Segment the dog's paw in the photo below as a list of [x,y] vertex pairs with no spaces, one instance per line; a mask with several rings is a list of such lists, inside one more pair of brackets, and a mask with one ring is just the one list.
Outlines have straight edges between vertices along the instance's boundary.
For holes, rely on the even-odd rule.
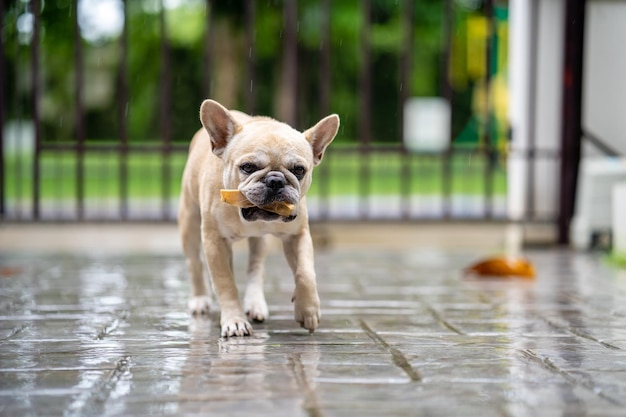
[[211,308],[211,301],[210,297],[205,295],[206,296],[193,296],[189,299],[188,304],[189,311],[193,315],[206,315],[210,312]]
[[264,302],[263,304],[258,304],[250,305],[249,307],[245,307],[246,314],[249,320],[257,322],[264,322],[269,316],[269,311],[267,306]]
[[317,294],[300,294],[296,291],[292,299],[294,303],[294,318],[300,325],[311,333],[319,326],[321,315],[319,298]]
[[253,330],[251,325],[246,319],[242,317],[235,316],[231,318],[222,318],[221,323],[221,336],[224,337],[244,336],[248,336],[252,335]]
[[244,299],[243,306],[247,316],[249,320],[258,322],[262,322],[266,320],[269,316],[269,310],[265,298],[263,294],[255,291],[247,291]]

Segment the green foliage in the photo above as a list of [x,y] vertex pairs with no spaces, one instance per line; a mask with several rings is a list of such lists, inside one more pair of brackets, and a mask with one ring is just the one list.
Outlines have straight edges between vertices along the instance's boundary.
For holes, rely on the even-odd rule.
[[[160,17],[158,3],[152,0],[127,0],[128,54],[127,68],[129,92],[129,103],[119,103],[120,88],[117,77],[121,62],[120,38],[104,39],[94,43],[82,41],[84,57],[84,98],[87,136],[91,139],[117,138],[119,131],[117,116],[121,104],[127,117],[130,141],[143,141],[161,137],[160,93],[163,81]],[[198,127],[197,109],[205,95],[203,78],[222,64],[221,56],[213,56],[210,69],[204,66],[207,13],[212,13],[213,24],[228,27],[238,67],[233,75],[239,80],[232,101],[242,108],[248,82],[242,79],[248,54],[245,48],[245,1],[221,0],[214,2],[215,10],[206,10],[206,1],[194,0],[165,11],[166,31],[170,57],[170,81],[171,101],[168,105],[171,116],[173,140],[186,141]],[[41,41],[42,115],[45,141],[68,141],[75,136],[74,11],[70,0],[45,1],[41,16]],[[404,29],[402,23],[403,2],[395,0],[373,0],[370,39],[372,72],[372,137],[379,142],[395,142],[399,140],[400,91],[399,64]],[[363,2],[358,0],[330,1],[331,111],[341,115],[342,126],[338,141],[357,140],[360,65],[362,58]],[[442,95],[444,39],[444,2],[440,0],[422,0],[414,3],[414,43],[410,93],[419,96]],[[257,112],[273,115],[281,73],[284,35],[283,18],[283,0],[256,2],[254,66]],[[315,0],[298,0],[298,33],[299,127],[309,126],[322,116],[319,109],[319,61],[323,22],[321,3]],[[23,69],[28,63],[28,45],[19,45],[15,22],[26,10],[23,1],[8,1],[3,28],[7,43],[9,102],[28,102],[28,73]],[[460,132],[471,118],[472,110],[470,104],[472,84],[456,91],[454,115],[455,133]],[[456,25],[461,28],[464,17],[475,11],[465,9],[464,3],[455,7]],[[458,33],[459,43],[463,44],[463,34]],[[213,41],[220,44],[225,40],[218,37]],[[27,114],[30,104],[24,107]]]

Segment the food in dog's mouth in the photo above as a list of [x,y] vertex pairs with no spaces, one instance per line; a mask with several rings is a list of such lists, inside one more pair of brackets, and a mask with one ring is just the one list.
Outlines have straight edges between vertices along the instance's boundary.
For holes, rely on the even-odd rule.
[[280,219],[284,222],[289,222],[293,221],[297,217],[294,215],[286,216],[282,216],[277,213],[254,206],[252,207],[240,208],[242,216],[245,220],[250,222],[259,220],[266,221],[274,221]]
[[250,202],[239,190],[232,190],[222,189],[220,192],[222,201],[234,206],[242,208],[242,213],[247,220],[249,216],[245,215],[253,213],[256,211],[262,211],[267,213],[285,217],[292,220],[296,217],[293,215],[295,208],[295,204],[284,202],[274,202],[264,206],[259,207]]

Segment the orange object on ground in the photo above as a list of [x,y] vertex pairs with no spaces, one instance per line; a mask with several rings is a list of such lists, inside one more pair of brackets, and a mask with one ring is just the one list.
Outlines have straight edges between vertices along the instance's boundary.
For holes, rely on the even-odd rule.
[[491,257],[478,262],[466,268],[464,272],[468,274],[474,274],[487,277],[500,277],[515,276],[527,278],[535,278],[535,269],[533,264],[527,259],[520,257],[501,256],[503,257]]

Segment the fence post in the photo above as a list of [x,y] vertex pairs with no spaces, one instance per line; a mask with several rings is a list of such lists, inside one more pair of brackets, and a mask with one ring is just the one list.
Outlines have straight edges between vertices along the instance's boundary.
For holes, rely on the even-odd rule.
[[371,30],[372,8],[371,0],[365,0],[361,3],[362,23],[360,34],[360,47],[359,82],[359,102],[358,131],[360,146],[360,180],[359,184],[360,204],[360,216],[367,219],[369,212],[369,201],[370,179],[371,175],[370,168],[370,159],[371,133],[371,102],[372,80],[371,57],[371,41],[370,36]]
[[319,70],[319,108],[320,112],[319,117],[324,117],[330,113],[331,74],[331,21],[330,0],[323,0],[320,5],[321,23],[321,34]]
[[404,0],[400,6],[401,31],[402,30],[399,70],[400,81],[398,111],[398,118],[399,124],[398,128],[399,136],[398,140],[402,148],[402,162],[400,170],[401,191],[402,217],[406,219],[410,217],[411,207],[411,185],[412,181],[411,156],[404,145],[404,106],[407,100],[412,94],[412,85],[411,80],[415,26],[414,23],[414,0]]
[[206,20],[205,22],[206,26],[204,36],[204,59],[202,64],[203,68],[202,73],[202,82],[204,98],[210,98],[212,93],[211,82],[212,71],[213,47],[214,30],[213,26],[214,18],[215,4],[215,0],[206,0]]
[[73,5],[74,47],[75,94],[75,123],[77,147],[76,148],[76,204],[77,216],[80,221],[84,218],[84,161],[85,139],[84,113],[83,102],[83,70],[82,37],[80,27],[78,20],[78,0],[73,0]]
[[277,114],[281,121],[295,127],[297,126],[297,117],[298,113],[297,106],[298,79],[297,74],[298,64],[297,60],[298,56],[297,51],[297,0],[285,0],[283,4],[283,25],[284,35],[282,65],[282,73],[278,88],[277,107]]
[[[443,60],[442,71],[444,73],[443,82],[443,93],[448,102],[450,109],[452,109],[453,99],[453,92],[451,82],[451,72],[452,42],[454,27],[454,19],[453,0],[445,0],[444,11],[445,52]],[[442,154],[442,211],[443,217],[447,219],[451,217],[452,211],[451,195],[452,193],[452,165],[453,151],[452,147],[453,123],[453,117],[451,113],[450,122],[450,138],[448,138],[448,145],[446,149]]]
[[165,8],[164,1],[161,0],[160,7],[159,17],[161,41],[161,69],[160,92],[160,111],[161,133],[161,145],[162,161],[161,165],[162,211],[162,219],[165,220],[169,217],[170,206],[169,202],[171,187],[170,188],[171,176],[171,164],[169,158],[171,151],[171,108],[170,104],[171,100],[171,79],[170,75],[171,71],[170,48],[165,17]]
[[117,109],[117,115],[120,144],[119,179],[120,205],[120,218],[125,221],[128,217],[128,109],[129,103],[128,80],[127,70],[128,54],[128,29],[129,19],[128,17],[129,9],[127,0],[123,0],[124,21],[121,35],[119,49],[120,58],[117,75],[118,96]]
[[494,0],[485,0],[484,4],[487,23],[487,35],[485,52],[485,99],[484,104],[485,108],[483,116],[484,118],[483,135],[482,140],[485,153],[485,179],[484,210],[485,218],[490,219],[493,215],[493,181],[496,158],[496,151],[493,143],[494,139],[492,132],[493,107],[492,88],[492,73],[494,48],[494,39],[496,35],[495,19],[494,14]]
[[[330,0],[323,0],[320,5],[321,9],[321,41],[319,55],[319,76],[318,80],[319,84],[319,118],[324,117],[330,113],[331,77],[331,4]],[[324,220],[327,219],[329,211],[330,188],[330,170],[331,164],[329,163],[330,155],[325,155],[326,161],[317,172],[316,177],[319,182],[319,201],[318,203],[320,219]]]
[[38,220],[40,216],[40,165],[41,143],[42,139],[40,117],[40,109],[39,105],[40,99],[39,55],[40,25],[40,0],[31,0],[30,6],[33,17],[33,29],[31,41],[31,99],[32,113],[35,135],[35,144],[33,166],[33,219]]
[[0,220],[4,217],[6,212],[5,203],[5,169],[4,146],[4,133],[5,111],[5,105],[8,95],[6,91],[5,76],[5,53],[4,48],[5,40],[3,35],[4,33],[4,11],[5,5],[4,0],[0,0]]
[[565,7],[565,26],[563,80],[562,105],[561,152],[559,203],[558,230],[558,243],[563,245],[569,244],[569,230],[570,222],[574,213],[579,163],[581,154],[582,87],[584,40],[585,0],[566,0]]
[[255,66],[256,57],[255,44],[256,46],[255,33],[256,29],[255,25],[256,13],[256,0],[247,0],[245,4],[245,20],[246,42],[248,55],[245,69],[244,86],[245,109],[248,114],[256,114],[256,86],[254,86],[256,65]]
[[371,0],[365,0],[361,2],[362,22],[362,26],[360,32],[360,51],[359,76],[359,103],[358,128],[359,142],[365,147],[369,147],[371,140],[371,82],[372,78],[371,63],[371,47],[370,43],[371,21]]

